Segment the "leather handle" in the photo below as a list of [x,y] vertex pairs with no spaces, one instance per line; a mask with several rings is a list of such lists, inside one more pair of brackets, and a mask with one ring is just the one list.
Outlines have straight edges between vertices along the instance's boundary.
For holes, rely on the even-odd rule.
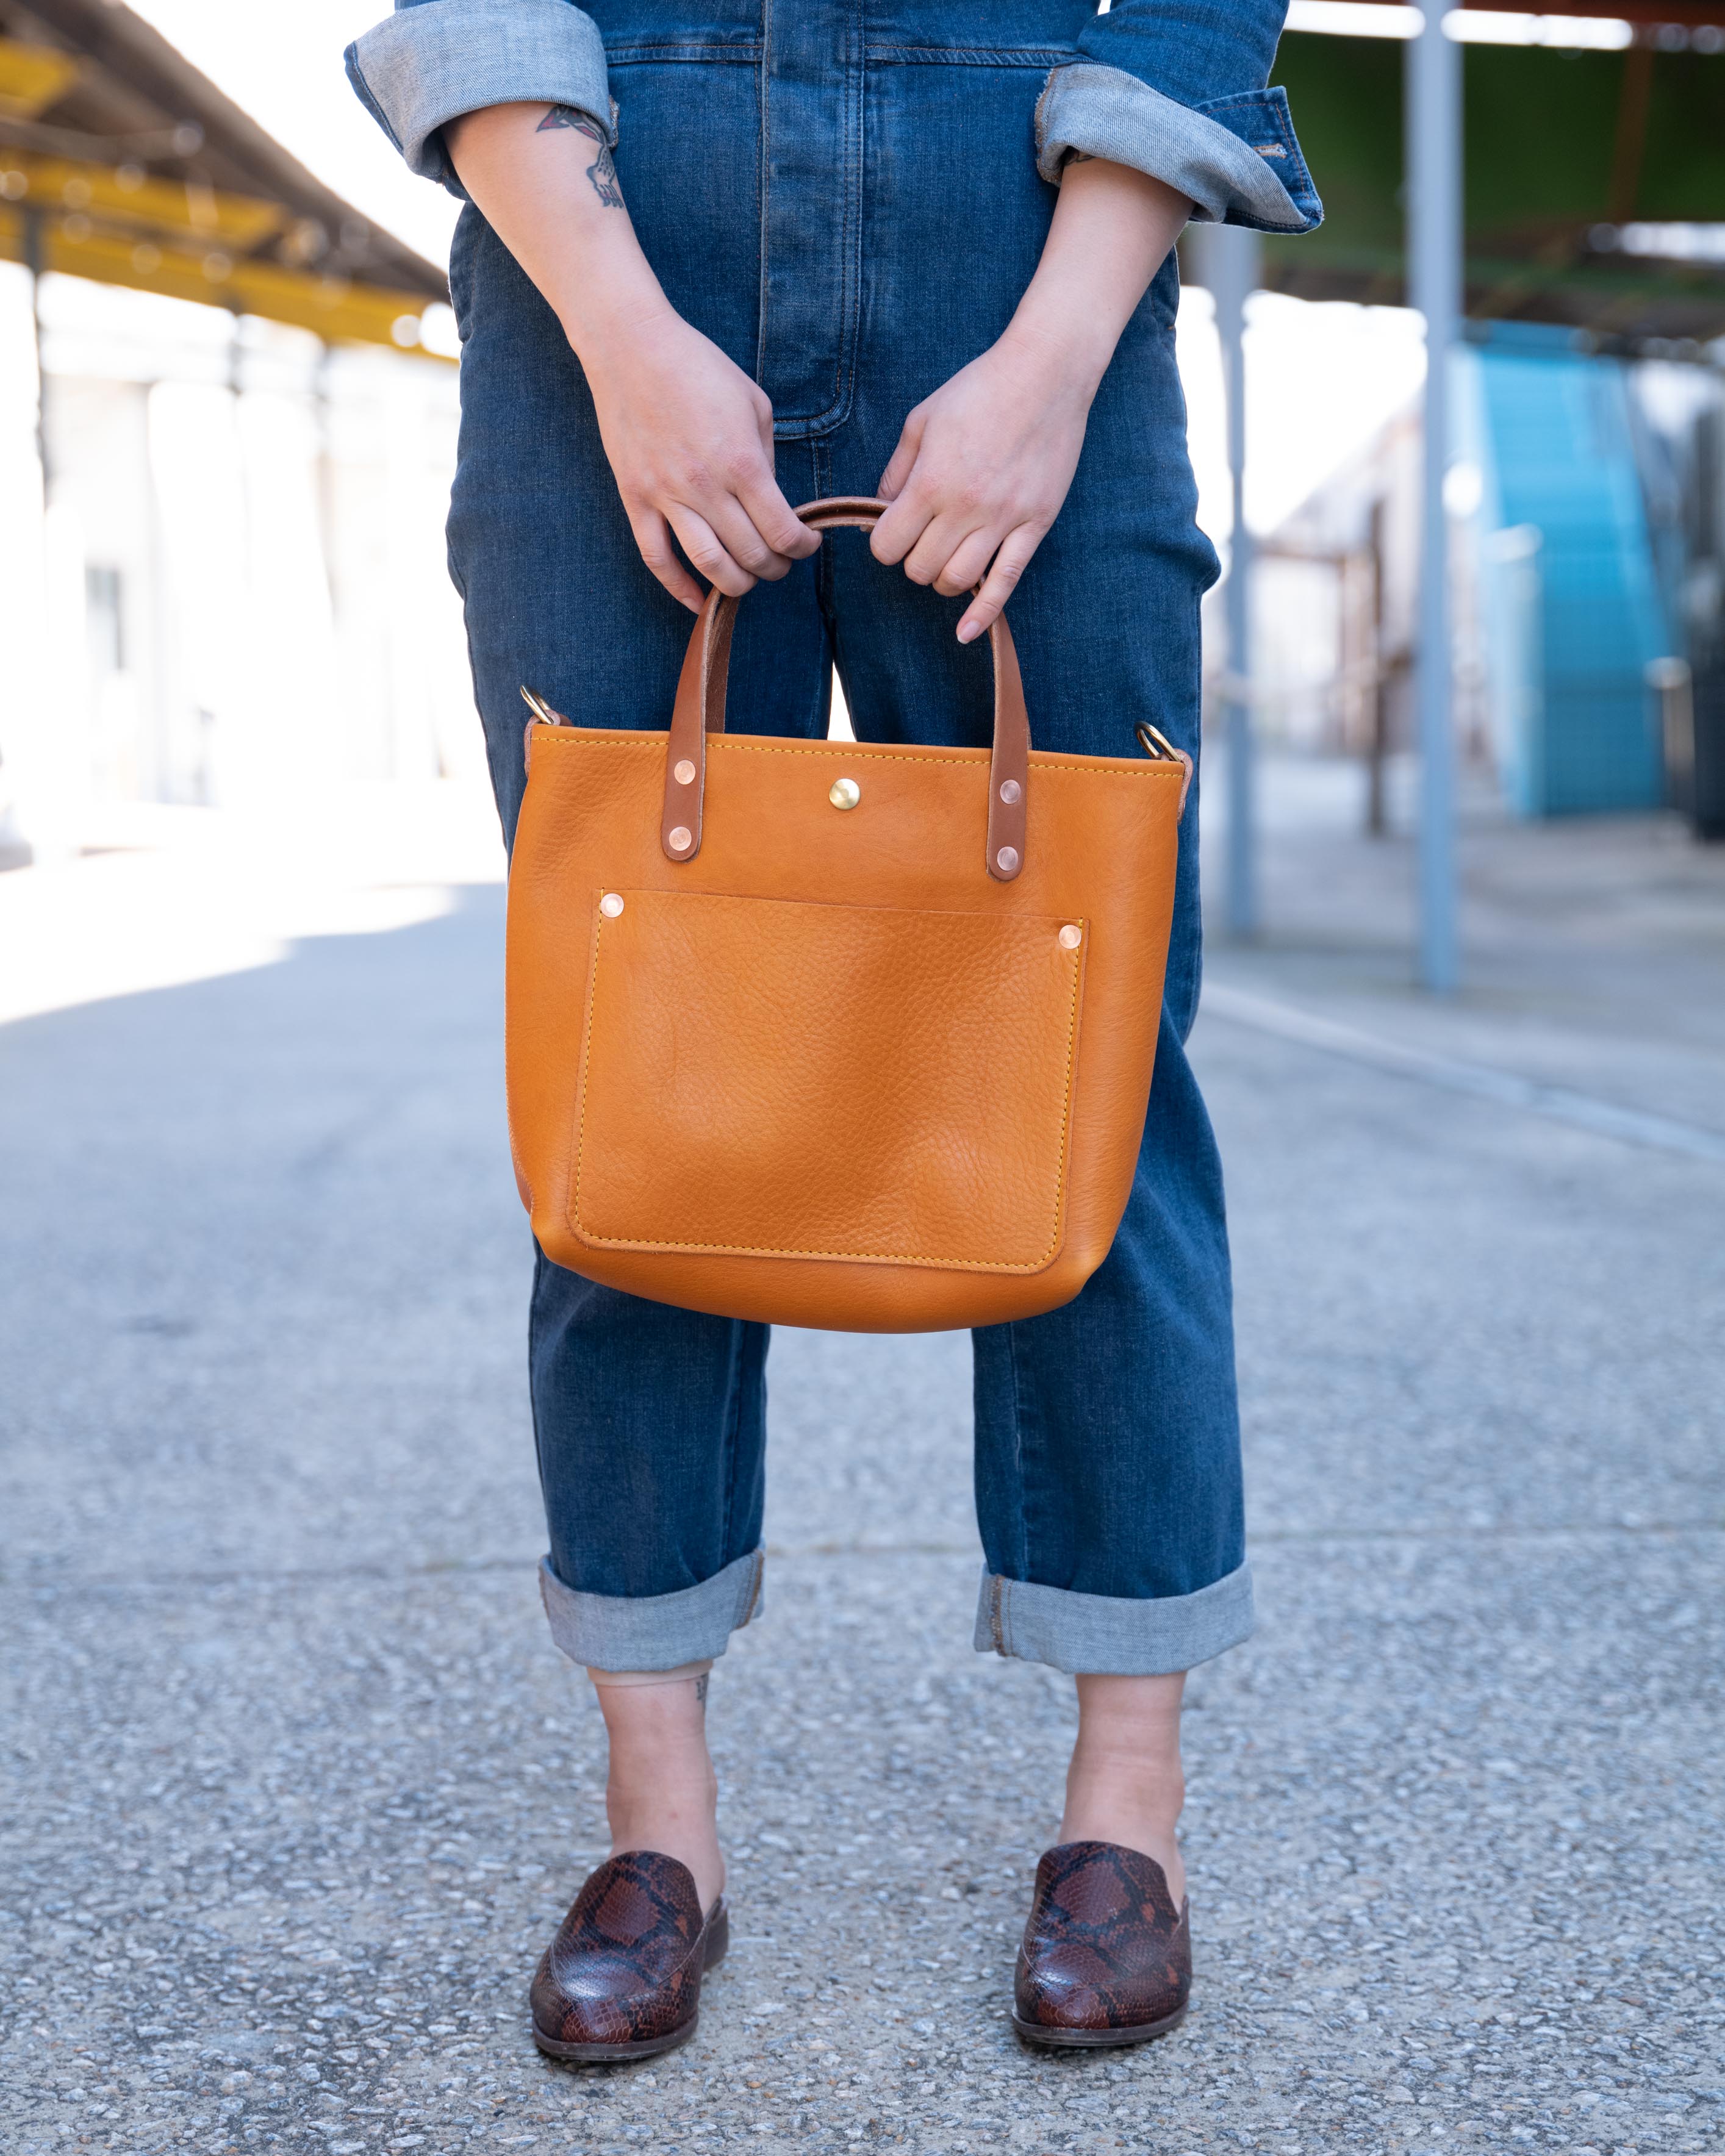
[[[706,736],[725,732],[729,654],[738,600],[714,588],[709,593],[692,633],[679,681],[667,744],[661,845],[669,860],[691,861],[701,850],[704,804]],[[1016,649],[1003,614],[988,630],[994,680],[993,747],[990,770],[986,867],[997,880],[1011,881],[1021,872],[1026,848],[1029,730]],[[795,513],[812,529],[871,528],[887,509],[886,502],[870,497],[833,497],[802,505]]]

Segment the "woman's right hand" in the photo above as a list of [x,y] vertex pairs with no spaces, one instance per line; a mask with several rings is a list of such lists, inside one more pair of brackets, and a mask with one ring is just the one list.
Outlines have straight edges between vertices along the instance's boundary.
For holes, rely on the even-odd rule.
[[711,341],[662,300],[640,321],[608,324],[604,335],[582,336],[583,357],[605,449],[644,562],[666,591],[696,612],[706,596],[678,557],[672,536],[701,574],[727,593],[741,597],[759,579],[778,580],[788,573],[792,561],[815,552],[820,538],[797,517],[774,479],[773,407],[757,384]]
[[693,612],[706,597],[678,556],[672,535],[699,572],[726,593],[740,597],[759,578],[778,579],[820,543],[800,521],[775,482],[772,406],[756,382],[671,307],[638,244],[602,129],[585,113],[541,101],[486,106],[450,122],[443,133],[467,192],[557,314],[588,376],[603,443],[642,558],[662,586]]

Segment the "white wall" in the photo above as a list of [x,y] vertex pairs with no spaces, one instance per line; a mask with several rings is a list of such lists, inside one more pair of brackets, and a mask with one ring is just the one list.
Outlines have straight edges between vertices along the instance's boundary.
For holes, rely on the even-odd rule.
[[308,334],[187,304],[52,276],[42,284],[49,488],[44,512],[33,439],[35,382],[27,278],[9,269],[0,274],[0,797],[40,855],[74,850],[103,804],[137,799],[246,808],[287,803],[347,781],[479,776],[484,767],[456,598],[444,569],[442,535],[458,416],[455,369],[424,358],[355,347],[328,351]]

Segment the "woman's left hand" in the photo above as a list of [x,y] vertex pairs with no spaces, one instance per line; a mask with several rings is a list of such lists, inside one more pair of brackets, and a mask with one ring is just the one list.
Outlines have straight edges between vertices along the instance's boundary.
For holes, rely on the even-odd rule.
[[1034,278],[1002,337],[911,412],[879,488],[891,506],[874,530],[871,551],[883,563],[903,562],[909,577],[949,597],[982,583],[957,629],[961,642],[973,640],[995,621],[1064,503],[1081,455],[1091,405],[1121,334],[1192,211],[1192,203],[1158,180],[1107,160],[1075,157],[1065,168],[1050,232]]
[[1065,344],[1016,326],[911,412],[878,490],[892,505],[875,529],[871,550],[883,563],[902,562],[911,579],[950,597],[981,583],[956,633],[966,643],[984,632],[999,615],[1065,501],[1079,459],[1097,378]]

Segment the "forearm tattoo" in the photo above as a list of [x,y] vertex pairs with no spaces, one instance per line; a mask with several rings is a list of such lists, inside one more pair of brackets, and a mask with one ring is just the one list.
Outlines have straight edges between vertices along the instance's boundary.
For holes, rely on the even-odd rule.
[[536,131],[565,129],[583,134],[598,145],[599,153],[594,162],[587,168],[587,176],[603,206],[609,208],[624,207],[611,149],[600,127],[588,116],[564,104],[552,106]]
[[710,1673],[703,1673],[696,1680],[696,1700],[704,1711],[707,1697]]

